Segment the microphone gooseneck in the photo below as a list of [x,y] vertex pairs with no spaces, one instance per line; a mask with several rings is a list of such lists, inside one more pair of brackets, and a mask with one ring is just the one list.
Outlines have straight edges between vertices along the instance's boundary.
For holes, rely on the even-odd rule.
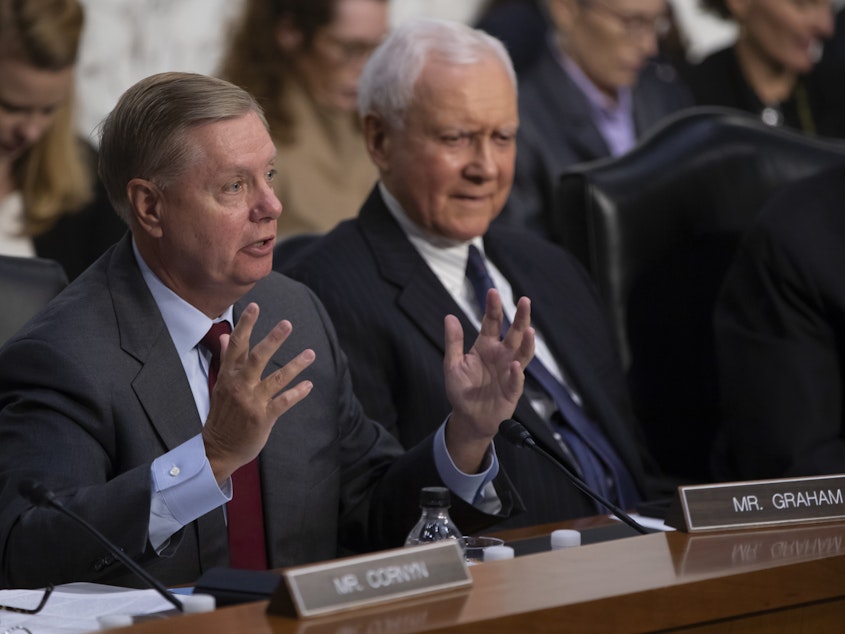
[[538,445],[529,431],[520,423],[512,419],[507,419],[499,425],[499,434],[506,440],[517,447],[530,449],[541,455],[560,469],[577,489],[612,512],[617,518],[641,534],[648,534],[647,529],[633,519],[623,510],[595,492],[580,478],[554,456]]
[[53,492],[41,483],[27,478],[19,484],[18,492],[24,498],[39,507],[52,507],[81,525],[101,543],[110,553],[176,608],[180,612],[184,612],[184,606],[157,580],[86,520],[66,507],[58,500]]

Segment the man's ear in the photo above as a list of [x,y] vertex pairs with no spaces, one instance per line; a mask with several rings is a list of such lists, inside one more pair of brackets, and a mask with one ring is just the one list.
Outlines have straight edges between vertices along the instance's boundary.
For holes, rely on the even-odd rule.
[[162,193],[159,187],[147,179],[134,178],[127,185],[127,194],[130,205],[130,214],[139,228],[150,236],[158,239],[164,233],[161,225],[162,201]]
[[278,19],[276,24],[275,33],[276,42],[280,49],[286,53],[290,54],[295,52],[301,48],[303,43],[304,38],[302,32],[295,24],[291,16],[286,15]]
[[381,115],[370,113],[365,116],[363,122],[363,131],[367,149],[370,155],[372,161],[381,172],[388,172],[393,145],[392,130]]

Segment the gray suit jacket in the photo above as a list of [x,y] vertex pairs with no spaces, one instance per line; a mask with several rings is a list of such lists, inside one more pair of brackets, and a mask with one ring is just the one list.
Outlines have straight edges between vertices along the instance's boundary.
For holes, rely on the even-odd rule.
[[[147,539],[150,503],[150,464],[155,458],[201,432],[201,422],[175,347],[138,268],[128,236],[104,255],[0,351],[0,585],[22,587],[83,580],[132,585],[138,583],[86,534],[50,509],[33,508],[16,494],[21,478],[34,477],[55,491],[67,506],[86,518],[166,584],[191,583],[208,568],[229,563],[223,508],[210,512],[176,534],[162,557],[152,552]],[[348,368],[329,320],[317,298],[304,287],[273,272],[235,306],[235,321],[248,301],[257,301],[262,310],[253,335],[254,344],[282,317],[291,320],[294,331],[269,364],[268,371],[278,368],[308,346],[316,352],[316,362],[302,375],[315,383],[311,394],[278,421],[260,457],[268,551],[271,567],[307,563],[354,551],[399,545],[419,514],[417,503],[419,487],[438,483],[429,439],[407,455],[382,427],[365,417],[352,391]],[[469,530],[493,519],[456,502],[456,517]],[[509,493],[501,490],[506,514],[510,509]]]
[[[556,212],[553,205],[554,188],[561,173],[572,165],[610,156],[610,151],[592,117],[591,108],[586,96],[562,68],[547,46],[545,53],[519,82],[519,104],[520,126],[518,136],[515,181],[508,203],[496,222],[527,228],[546,237],[552,237],[547,216]],[[693,105],[689,91],[680,81],[674,69],[666,63],[651,62],[643,69],[633,92],[633,113],[638,138],[671,113]]]

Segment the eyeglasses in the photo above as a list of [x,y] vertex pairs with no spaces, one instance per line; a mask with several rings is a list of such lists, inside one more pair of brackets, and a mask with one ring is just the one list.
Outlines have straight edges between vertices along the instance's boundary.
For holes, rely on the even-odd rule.
[[330,48],[333,56],[339,63],[348,63],[361,61],[367,59],[381,43],[381,40],[374,41],[343,39],[327,32],[324,36],[326,42]]
[[830,12],[835,11],[834,2],[831,0],[791,0],[788,2],[801,11],[809,12],[823,10]]
[[5,611],[22,614],[33,615],[38,613],[43,609],[55,587],[51,584],[46,587],[43,595],[38,605],[34,608],[24,608],[12,606],[6,606],[0,605],[0,610]]
[[671,23],[668,17],[664,14],[656,16],[650,16],[641,14],[624,12],[599,0],[584,0],[580,3],[587,8],[600,9],[615,20],[622,28],[626,36],[632,39],[654,35],[661,38],[668,33],[671,27]]

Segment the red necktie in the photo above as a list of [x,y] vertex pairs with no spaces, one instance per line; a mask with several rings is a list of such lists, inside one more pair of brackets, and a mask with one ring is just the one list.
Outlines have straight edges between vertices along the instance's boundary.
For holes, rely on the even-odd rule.
[[[262,570],[267,568],[267,564],[261,495],[261,487],[257,458],[236,470],[232,475],[233,498],[227,505],[227,522],[231,568]],[[208,373],[209,399],[215,384],[219,370],[221,350],[220,339],[221,334],[229,334],[231,330],[229,322],[222,321],[213,324],[200,343],[212,353]]]

